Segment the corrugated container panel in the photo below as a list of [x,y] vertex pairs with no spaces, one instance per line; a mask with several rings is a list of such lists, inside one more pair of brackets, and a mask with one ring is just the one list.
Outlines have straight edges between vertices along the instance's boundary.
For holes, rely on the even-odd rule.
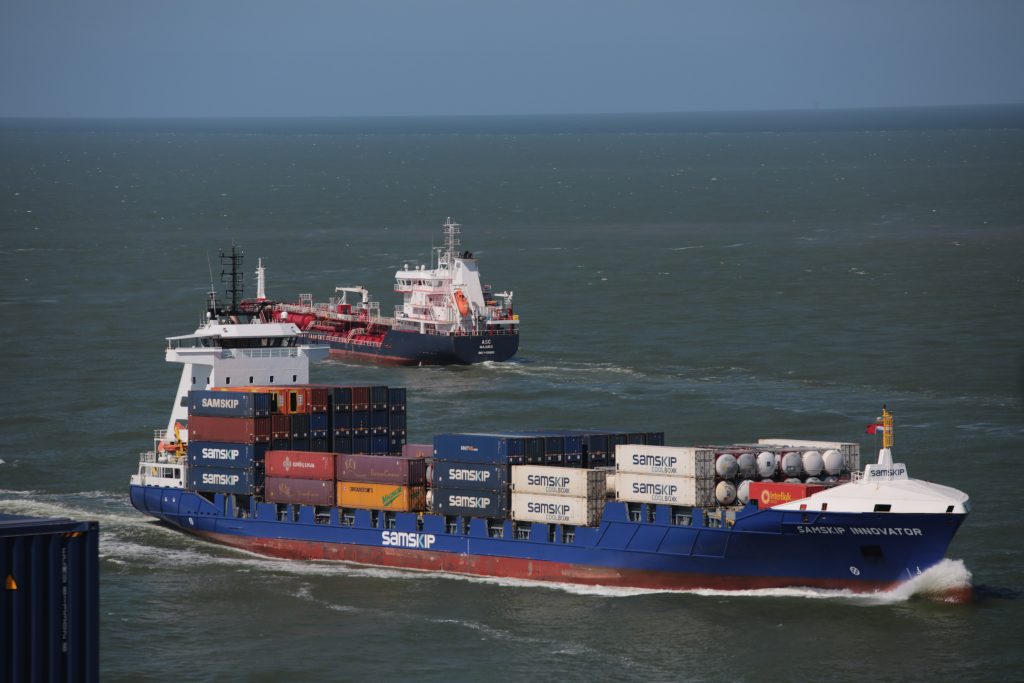
[[324,413],[328,410],[329,394],[327,387],[321,387],[313,386],[308,388],[308,411],[311,413]]
[[652,446],[631,444],[617,446],[615,465],[618,471],[647,474],[672,475],[700,478],[714,478],[715,450],[705,448]]
[[294,413],[290,417],[291,438],[294,440],[299,439],[307,439],[310,435],[310,418],[309,414]]
[[387,430],[389,428],[391,415],[387,410],[373,410],[370,414],[370,428]]
[[337,456],[335,476],[339,481],[355,481],[373,483],[421,486],[426,483],[426,462],[424,458],[345,454]]
[[353,411],[358,410],[369,410],[370,400],[370,387],[361,386],[359,387],[351,387],[352,395],[352,407]]
[[269,393],[263,392],[247,392],[233,391],[229,392],[204,390],[190,390],[188,396],[188,407],[190,416],[194,415],[228,417],[266,417],[271,415],[271,397]]
[[592,454],[588,453],[585,457],[584,467],[589,468],[609,466],[611,457],[608,453],[596,453]]
[[389,429],[400,429],[405,430],[407,427],[407,414],[404,412],[392,412],[389,417],[388,425]]
[[516,520],[553,523],[558,524],[570,524],[578,526],[597,526],[600,522],[605,503],[604,499],[590,499],[583,497],[550,495],[522,492],[513,492],[511,496],[511,517]]
[[287,387],[277,386],[265,386],[251,385],[249,386],[240,386],[232,387],[228,386],[220,387],[211,387],[210,391],[226,392],[265,393],[269,395],[270,409],[272,414],[288,414],[287,405],[288,405],[287,396]]
[[433,444],[409,444],[407,443],[402,446],[402,454],[404,457],[431,458],[433,457]]
[[370,405],[372,410],[388,409],[389,397],[389,388],[386,386],[372,386],[370,389]]
[[626,443],[631,444],[643,445],[648,443],[647,439],[647,435],[644,433],[628,433]]
[[553,466],[560,467],[564,465],[565,457],[563,453],[546,453],[544,457],[544,464],[548,466]]
[[98,554],[99,530],[97,522],[81,522],[65,519],[46,519],[0,514],[0,578],[4,583],[0,588],[0,681],[99,681],[99,567]]
[[331,441],[325,437],[310,438],[310,451],[317,452],[332,452]]
[[290,440],[290,450],[303,451],[312,451],[311,439],[307,438],[296,438]]
[[391,449],[389,436],[386,434],[376,434],[370,436],[370,453],[374,455],[388,455]]
[[327,413],[313,413],[309,415],[309,427],[312,432],[322,432],[326,433],[330,427],[329,416]]
[[509,497],[508,492],[467,490],[444,488],[433,488],[432,511],[439,514],[478,517],[504,518],[508,516],[509,504]]
[[316,480],[335,480],[335,455],[330,453],[287,450],[285,451],[269,451],[266,456],[265,465],[266,477],[292,478]]
[[467,463],[433,460],[431,485],[436,488],[443,488],[477,490],[505,490],[509,482],[509,466],[502,464],[474,463]]
[[509,461],[509,456],[520,455],[519,451],[523,448],[523,440],[502,435],[480,434],[442,434],[434,436],[434,460],[449,460],[459,462],[503,463]]
[[389,484],[339,481],[337,485],[337,503],[338,507],[404,511],[422,511],[426,509],[426,501],[425,488],[421,486],[408,486]]
[[283,478],[268,476],[265,481],[264,498],[267,502],[311,505],[334,506],[336,498],[336,486],[333,480],[321,480],[290,478]]
[[329,402],[332,413],[342,414],[351,412],[352,407],[352,389],[348,387],[332,386],[329,391],[330,397]]
[[352,429],[352,411],[347,411],[345,412],[337,412],[331,413],[331,429]]
[[645,434],[645,445],[665,445],[665,436],[664,432],[649,432]]
[[630,502],[659,503],[688,506],[714,506],[714,478],[704,478],[700,479],[673,475],[658,475],[618,471],[616,475],[616,495],[618,500]]
[[269,448],[270,444],[226,443],[190,441],[187,446],[187,461],[190,466],[212,466],[242,468],[252,467],[254,463],[262,462]]
[[388,391],[388,400],[390,411],[397,413],[402,413],[406,412],[407,392],[405,388],[399,387],[391,387]]
[[370,428],[370,411],[367,409],[358,409],[352,411],[352,429],[364,430]]
[[370,454],[370,437],[366,435],[357,435],[352,437],[352,445],[351,449],[352,453]]
[[338,434],[336,431],[332,436],[330,448],[334,453],[352,453],[352,438],[350,435]]
[[821,485],[774,482],[751,482],[749,490],[749,500],[757,502],[759,508],[763,509],[805,498],[828,487]]
[[290,417],[285,414],[273,414],[271,417],[271,428],[272,440],[283,439],[291,439],[291,426]]
[[584,452],[590,455],[601,454],[607,454],[609,451],[609,439],[607,434],[589,433],[583,435]]
[[270,445],[270,450],[290,450],[292,446],[292,441],[289,436],[285,438],[278,439],[276,438],[271,440]]
[[605,500],[606,474],[602,471],[541,466],[512,466],[511,486],[513,493],[534,493],[548,495],[586,497]]
[[584,467],[584,459],[582,453],[575,452],[573,453],[566,453],[564,457],[563,466],[568,467]]
[[196,416],[189,419],[188,428],[190,440],[227,443],[268,443],[271,439],[271,418],[240,418],[224,417]]
[[188,467],[188,475],[187,488],[196,491],[229,493],[247,495],[254,493],[256,489],[263,485],[263,469],[242,469],[219,467],[197,467]]

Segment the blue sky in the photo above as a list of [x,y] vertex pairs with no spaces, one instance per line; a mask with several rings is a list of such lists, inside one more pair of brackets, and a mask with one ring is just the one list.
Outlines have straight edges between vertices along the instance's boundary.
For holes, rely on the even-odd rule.
[[765,0],[593,2],[311,1],[0,0],[0,116],[113,117],[313,116],[603,113],[918,106],[1024,102],[1024,2]]

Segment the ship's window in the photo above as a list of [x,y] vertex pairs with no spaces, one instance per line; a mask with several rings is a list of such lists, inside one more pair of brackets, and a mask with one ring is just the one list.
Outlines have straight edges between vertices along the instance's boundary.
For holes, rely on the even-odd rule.
[[828,503],[822,503],[821,509],[822,511],[826,511],[828,507]]
[[297,382],[297,377],[298,376],[294,375],[292,377],[292,382]]
[[192,380],[192,384],[195,385],[196,383],[196,379],[193,375]]
[[423,519],[422,514],[418,514],[416,520],[416,529],[418,532],[422,532],[424,527],[424,523]]
[[274,376],[271,375],[269,378],[269,383],[274,383]]
[[647,504],[647,521],[650,523],[654,523],[656,520],[656,514],[657,506],[653,504]]
[[294,413],[297,409],[297,392],[289,392],[289,400],[290,412]]
[[947,505],[946,512],[947,514],[952,513],[954,509],[954,506],[952,505],[948,506]]
[[182,396],[178,404],[182,407],[188,407],[188,401],[186,396]]
[[225,382],[228,386],[230,384],[231,380],[231,378],[229,377],[227,377]]
[[891,509],[891,504],[875,504],[873,512],[889,512]]
[[250,376],[249,379],[249,383],[252,384],[253,384],[253,380],[254,380],[253,376]]

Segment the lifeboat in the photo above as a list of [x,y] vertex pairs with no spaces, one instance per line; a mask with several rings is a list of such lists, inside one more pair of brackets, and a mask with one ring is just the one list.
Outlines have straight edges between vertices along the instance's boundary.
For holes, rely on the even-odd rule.
[[461,290],[455,290],[454,295],[454,300],[461,316],[465,316],[469,315],[470,311],[469,303],[467,298]]

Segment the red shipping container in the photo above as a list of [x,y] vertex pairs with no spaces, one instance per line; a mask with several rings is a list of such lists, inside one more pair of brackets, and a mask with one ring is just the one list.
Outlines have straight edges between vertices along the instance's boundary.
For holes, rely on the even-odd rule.
[[760,509],[768,508],[802,499],[829,487],[817,484],[769,482],[752,482],[749,487],[749,500],[756,500]]
[[288,415],[284,414],[275,414],[271,416],[272,432],[272,439],[285,439],[290,438],[290,419]]
[[337,486],[334,481],[268,477],[265,478],[264,491],[264,497],[267,502],[276,503],[285,503],[309,505],[334,506]]
[[370,387],[366,386],[360,387],[350,387],[352,391],[352,406],[353,410],[369,410],[370,394]]
[[265,460],[265,469],[267,477],[291,478],[317,480],[334,480],[335,474],[335,457],[334,453],[285,450],[271,450],[266,453]]
[[189,441],[206,441],[224,443],[269,443],[271,435],[271,417],[254,418],[214,417],[208,416],[190,416],[188,423]]
[[419,458],[381,455],[337,454],[336,478],[340,481],[420,486],[426,483],[426,460]]
[[402,447],[401,454],[403,457],[424,458],[428,458],[433,457],[433,448],[432,444],[403,444]]

